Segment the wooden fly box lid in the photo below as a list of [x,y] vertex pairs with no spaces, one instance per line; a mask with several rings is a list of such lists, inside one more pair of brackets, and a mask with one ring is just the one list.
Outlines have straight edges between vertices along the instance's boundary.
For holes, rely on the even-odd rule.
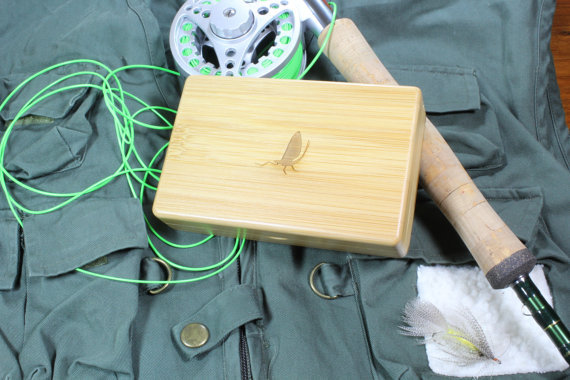
[[419,169],[425,114],[420,90],[414,87],[369,85],[348,83],[206,76],[193,76],[186,80],[153,206],[154,215],[175,229],[235,237],[239,229],[250,239],[392,257],[404,257],[409,246]]

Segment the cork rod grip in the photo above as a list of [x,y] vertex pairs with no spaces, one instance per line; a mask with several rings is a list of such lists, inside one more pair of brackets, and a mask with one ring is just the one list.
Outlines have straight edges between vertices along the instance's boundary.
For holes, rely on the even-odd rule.
[[[432,123],[426,120],[420,163],[420,180],[428,193],[454,227],[466,245],[494,288],[503,288],[509,285],[518,277],[529,272],[535,264],[535,258],[527,249],[492,208],[471,179],[449,146]],[[324,52],[344,77],[350,82],[397,85],[397,83],[378,58],[356,26],[350,19],[339,19],[335,23],[332,33]],[[327,26],[320,35],[319,42],[321,46],[328,30]]]

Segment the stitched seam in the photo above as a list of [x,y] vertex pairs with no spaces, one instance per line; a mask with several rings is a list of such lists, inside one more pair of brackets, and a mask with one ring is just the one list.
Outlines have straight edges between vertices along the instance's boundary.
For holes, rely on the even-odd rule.
[[357,278],[360,277],[357,269],[352,260],[350,256],[349,256],[347,261],[351,272],[352,283],[354,291],[354,296],[353,298],[356,305],[356,309],[360,317],[359,320],[363,339],[366,344],[366,350],[368,358],[370,365],[370,371],[373,379],[377,379],[377,375],[375,369],[375,362],[374,355],[372,351],[372,346],[371,338],[367,330],[366,321],[366,317],[363,309],[360,291]]
[[[467,93],[466,100],[461,101],[453,100],[446,102],[438,101],[438,105],[447,107],[454,106],[454,107],[461,106],[465,104],[470,104],[473,102],[471,98],[471,92],[477,91],[476,89],[472,89],[468,81],[468,76],[473,77],[476,81],[476,77],[472,69],[460,68],[455,71],[451,69],[447,70],[444,68],[439,69],[428,66],[428,67],[422,69],[421,67],[415,68],[398,67],[392,70],[396,71],[418,73],[427,73],[440,75],[450,77],[456,77],[462,80],[462,93]],[[442,112],[430,112],[438,114]]]
[[544,228],[546,233],[551,240],[554,240],[552,239],[552,235],[551,233],[546,222],[542,216],[543,215],[539,215],[539,221]]
[[534,93],[533,106],[535,134],[538,141],[541,141],[541,136],[539,135],[539,131],[538,124],[539,126],[538,117],[538,80],[540,69],[539,71],[540,66],[541,50],[540,30],[542,25],[542,17],[544,9],[544,0],[540,4],[540,10],[537,15],[538,19],[536,33],[536,57],[537,61],[535,69],[534,82]]
[[[530,196],[516,197],[512,197],[504,196],[506,197],[496,196],[485,196],[486,201],[487,200],[508,200],[512,201],[525,200],[533,200],[538,198],[539,199],[543,197],[539,195],[535,196]],[[430,199],[426,199],[424,200],[420,200],[421,203],[433,202],[434,201]],[[488,189],[482,189],[482,192],[486,190]]]
[[[221,345],[222,361],[222,376],[227,380],[227,375],[229,371],[229,368],[226,357],[227,358],[226,345],[224,340]],[[219,294],[224,293],[225,281],[225,277],[222,271],[219,275]],[[222,239],[218,238],[216,241],[218,249],[217,248],[218,259],[221,259],[223,255],[222,254],[223,245],[222,244]],[[218,339],[216,340],[216,344],[220,342],[220,341],[224,339],[224,334]],[[230,289],[229,292],[231,292],[236,289]],[[205,307],[207,308],[208,303]],[[215,345],[212,345],[213,348]]]
[[548,106],[549,113],[552,123],[554,135],[558,147],[561,153],[562,158],[567,169],[570,169],[570,165],[569,160],[564,149],[560,136],[556,127],[556,119],[553,110],[551,97],[550,92],[547,88],[546,94]]
[[466,169],[469,173],[470,171],[474,172],[492,169],[497,169],[505,166],[505,163],[501,161],[501,162],[478,167],[470,168]]
[[[139,20],[144,33],[147,50],[148,55],[150,64],[157,66],[153,59],[152,51],[146,26],[141,15],[137,9],[131,4],[131,0],[127,0],[127,5],[137,16]],[[164,92],[161,87],[159,83],[156,70],[152,70],[153,72],[153,78],[156,86],[164,102],[164,104],[168,104],[165,97]]]
[[520,200],[530,200],[539,199],[542,197],[537,195],[538,196],[519,197],[515,198],[511,197],[502,197],[498,196],[494,197],[484,197],[488,200],[511,200],[515,201]]

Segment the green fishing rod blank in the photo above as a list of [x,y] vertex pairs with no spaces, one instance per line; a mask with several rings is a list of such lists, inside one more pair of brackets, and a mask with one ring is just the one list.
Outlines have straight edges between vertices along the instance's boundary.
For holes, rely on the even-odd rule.
[[549,337],[556,346],[566,361],[570,364],[570,333],[557,314],[544,298],[529,276],[525,275],[518,278],[511,286],[519,298],[528,309],[535,320],[544,330]]

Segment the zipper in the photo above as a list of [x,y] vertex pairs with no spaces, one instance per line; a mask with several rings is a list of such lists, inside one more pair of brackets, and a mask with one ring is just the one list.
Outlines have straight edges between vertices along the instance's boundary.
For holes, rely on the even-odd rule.
[[249,380],[253,379],[251,371],[249,352],[247,338],[245,332],[245,326],[241,325],[239,329],[240,339],[239,352],[240,356],[240,360],[241,380]]
[[25,248],[25,244],[24,233],[23,228],[20,226],[18,226],[19,245],[19,255],[22,256],[23,256]]
[[23,227],[19,225],[18,228],[19,247],[18,248],[18,261],[20,281],[25,281],[24,266],[25,266],[24,262],[25,246],[25,239]]
[[[239,326],[239,355],[241,378],[243,380],[252,380],[253,378],[251,369],[251,365],[248,345],[245,327],[245,325]],[[238,257],[236,263],[237,261],[237,269],[238,283],[241,284],[241,270],[240,257]]]

